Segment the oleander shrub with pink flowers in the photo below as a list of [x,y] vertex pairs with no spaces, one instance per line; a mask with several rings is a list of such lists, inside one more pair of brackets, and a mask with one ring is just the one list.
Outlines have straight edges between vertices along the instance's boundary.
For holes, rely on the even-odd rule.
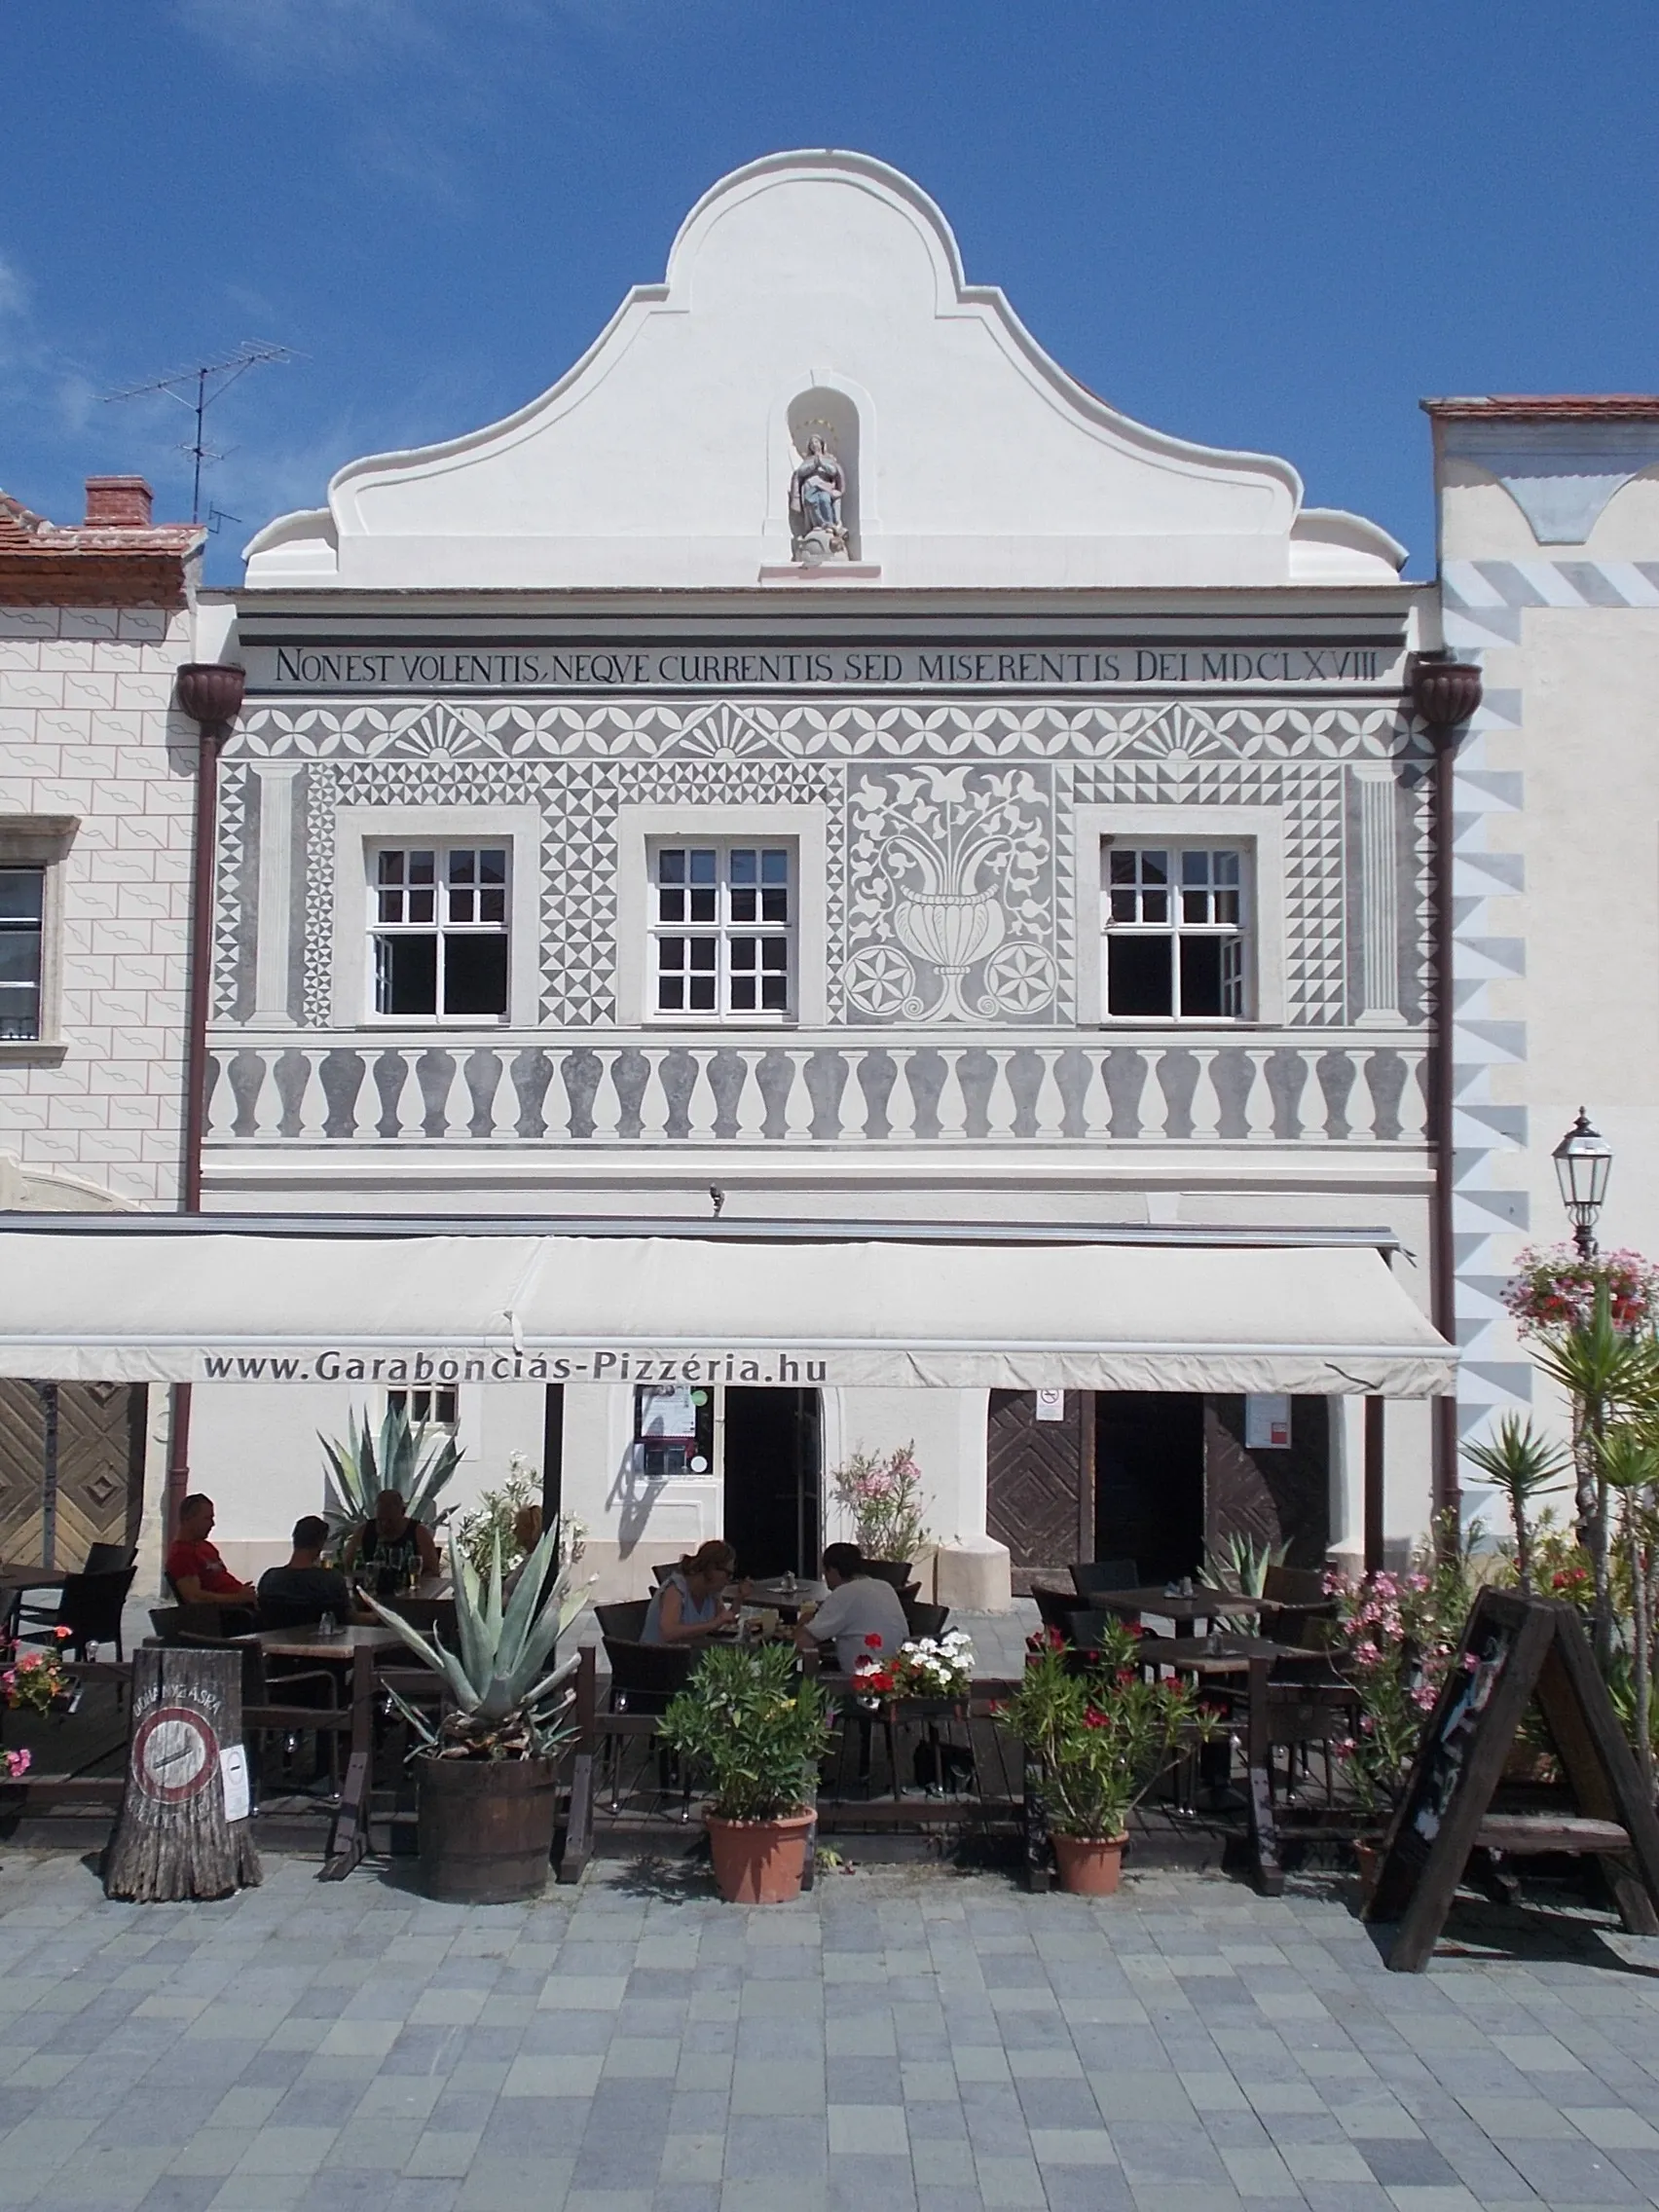
[[1169,1767],[1184,1740],[1206,1740],[1219,1725],[1188,1679],[1150,1680],[1138,1665],[1138,1637],[1124,1625],[1104,1630],[1098,1648],[1080,1655],[1053,1633],[1031,1642],[1021,1682],[997,1714],[1042,1769],[1043,1801],[1051,1833],[1091,1841],[1114,1842],[1124,1836],[1129,1811]]
[[923,1480],[911,1441],[884,1455],[859,1450],[830,1474],[832,1497],[853,1524],[855,1541],[866,1559],[910,1562],[929,1539],[923,1513]]
[[1362,1807],[1379,1814],[1390,1810],[1406,1783],[1427,1714],[1432,1711],[1455,1656],[1475,1591],[1470,1554],[1479,1530],[1439,1559],[1425,1552],[1405,1574],[1378,1573],[1358,1579],[1331,1569],[1324,1583],[1337,1607],[1334,1656],[1356,1692],[1361,1713],[1355,1736],[1337,1746],[1349,1783]]

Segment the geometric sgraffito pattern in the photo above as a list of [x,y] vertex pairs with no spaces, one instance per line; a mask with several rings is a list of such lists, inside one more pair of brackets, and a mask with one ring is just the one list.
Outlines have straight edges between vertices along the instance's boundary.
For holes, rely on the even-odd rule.
[[[1394,709],[1373,703],[1219,706],[1191,703],[754,702],[428,700],[253,705],[226,754],[220,831],[219,1019],[247,998],[238,971],[251,956],[243,903],[254,889],[241,786],[250,758],[305,759],[306,845],[313,857],[329,850],[333,809],[350,803],[534,802],[543,814],[541,1021],[571,1028],[614,1022],[615,810],[633,803],[807,803],[823,808],[829,842],[829,1018],[833,1025],[1051,1024],[1074,1004],[1078,888],[1070,882],[1072,803],[1276,804],[1285,810],[1287,1013],[1292,1023],[1330,1027],[1345,1019],[1344,763],[1419,754],[1421,742]],[[324,868],[306,870],[303,1019],[310,1026],[331,1019],[332,893]],[[1421,964],[1422,899],[1404,903],[1405,961]]]

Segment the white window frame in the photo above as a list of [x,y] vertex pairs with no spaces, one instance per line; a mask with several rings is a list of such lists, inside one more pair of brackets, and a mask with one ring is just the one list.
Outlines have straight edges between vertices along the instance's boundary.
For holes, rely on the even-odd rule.
[[[376,1008],[377,1018],[384,1022],[454,1027],[501,1027],[509,1020],[512,967],[511,888],[511,845],[486,841],[437,839],[416,842],[369,840],[364,847],[369,902],[369,991],[378,1000],[381,940],[429,937],[436,940],[434,1002],[446,998],[450,940],[460,938],[487,937],[500,940],[506,952],[504,1002],[499,1012],[460,1013],[436,1004],[430,1013],[395,1013]],[[488,885],[455,886],[450,879],[450,861],[459,852],[474,859],[486,852],[500,853],[503,861],[502,919],[498,922],[458,921],[451,909],[451,893],[458,889],[478,896]],[[431,857],[433,880],[429,886],[410,883],[387,884],[382,877],[382,862],[388,853],[402,856],[406,866],[422,852]],[[386,920],[380,909],[390,891],[405,903],[429,888],[433,900],[430,921]]]
[[64,865],[80,825],[79,816],[0,815],[0,866],[40,867],[43,872],[39,1003],[39,1033],[35,1038],[0,1039],[0,1065],[55,1065],[61,1062],[68,1047],[62,1031],[62,1006],[66,872]]
[[[794,839],[710,838],[648,840],[646,847],[650,948],[647,956],[650,1014],[655,1021],[714,1026],[793,1027],[798,985],[796,947],[799,907],[799,856]],[[662,1008],[658,1003],[662,974],[656,945],[665,938],[712,940],[716,947],[715,1008]],[[730,857],[736,852],[784,853],[787,861],[786,922],[741,921],[731,914]],[[728,1004],[732,985],[731,942],[736,937],[780,941],[785,945],[784,1008],[739,1008]],[[710,921],[661,919],[661,861],[666,854],[713,853],[716,858],[716,916]],[[763,978],[779,971],[759,967],[754,971],[757,997]],[[700,887],[687,881],[683,888],[688,895]],[[756,899],[767,887],[756,881]],[[684,972],[687,981],[696,971],[688,966]]]
[[[1193,804],[1189,805],[1089,805],[1076,809],[1075,861],[1079,914],[1090,918],[1078,932],[1077,1018],[1080,1024],[1119,1030],[1160,1028],[1183,1031],[1282,1026],[1285,1019],[1284,908],[1284,829],[1281,808]],[[1105,928],[1099,912],[1107,842],[1126,845],[1239,849],[1244,882],[1244,1012],[1238,1016],[1110,1015],[1106,1006]]]
[[[396,1401],[401,1399],[412,1427],[419,1429],[424,1423],[417,1410],[417,1401],[424,1399],[429,1409],[424,1419],[424,1425],[455,1435],[461,1428],[461,1384],[418,1385],[398,1385],[386,1392],[387,1411],[390,1411]],[[444,1399],[450,1400],[450,1418],[444,1419],[440,1408]]]
[[[333,826],[333,1023],[336,1028],[472,1033],[535,1028],[539,1014],[541,820],[535,807],[459,804],[452,806],[355,805],[337,809]],[[508,849],[508,1004],[506,1016],[386,1015],[375,1011],[374,940],[376,852],[385,848],[504,846]]]
[[[828,1017],[827,927],[827,816],[822,808],[794,805],[699,805],[688,802],[619,808],[616,820],[615,861],[617,897],[616,999],[618,1024],[624,1028],[776,1031],[824,1028]],[[782,1016],[760,1011],[710,1014],[655,1012],[652,855],[663,845],[784,846],[793,848],[794,910],[792,1013]]]

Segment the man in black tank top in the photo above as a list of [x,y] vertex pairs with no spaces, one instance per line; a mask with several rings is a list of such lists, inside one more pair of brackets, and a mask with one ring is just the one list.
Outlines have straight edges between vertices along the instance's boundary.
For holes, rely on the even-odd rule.
[[377,1497],[374,1516],[348,1539],[343,1560],[346,1570],[381,1598],[388,1597],[410,1586],[423,1575],[438,1575],[441,1567],[435,1541],[423,1523],[409,1519],[403,1495],[395,1490],[385,1490]]

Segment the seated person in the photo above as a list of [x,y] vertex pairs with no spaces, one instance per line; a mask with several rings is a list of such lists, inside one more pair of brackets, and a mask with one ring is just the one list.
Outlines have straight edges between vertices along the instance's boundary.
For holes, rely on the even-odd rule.
[[290,1628],[316,1622],[326,1613],[344,1626],[352,1612],[351,1593],[343,1572],[323,1566],[321,1554],[328,1537],[327,1522],[316,1516],[302,1516],[292,1530],[292,1554],[286,1566],[269,1568],[258,1583],[258,1610],[261,1629]]
[[213,1499],[200,1493],[185,1496],[179,1508],[174,1538],[166,1557],[166,1575],[180,1604],[215,1604],[225,1607],[239,1606],[251,1612],[258,1602],[254,1588],[230,1574],[217,1550],[208,1539],[216,1518]]
[[797,1626],[794,1641],[800,1650],[833,1641],[836,1671],[850,1676],[861,1658],[885,1658],[907,1641],[909,1632],[900,1596],[890,1583],[867,1574],[856,1544],[832,1543],[822,1554],[821,1572],[830,1594],[808,1619]]
[[722,1598],[735,1573],[736,1560],[732,1547],[720,1539],[710,1539],[694,1554],[683,1558],[653,1594],[641,1636],[641,1642],[651,1644],[695,1643],[713,1633],[736,1625],[739,1611]]
[[422,1523],[409,1519],[405,1498],[394,1489],[386,1489],[377,1497],[374,1516],[348,1538],[341,1561],[345,1571],[385,1599],[412,1585],[423,1575],[436,1576],[440,1571],[439,1554],[432,1534]]

